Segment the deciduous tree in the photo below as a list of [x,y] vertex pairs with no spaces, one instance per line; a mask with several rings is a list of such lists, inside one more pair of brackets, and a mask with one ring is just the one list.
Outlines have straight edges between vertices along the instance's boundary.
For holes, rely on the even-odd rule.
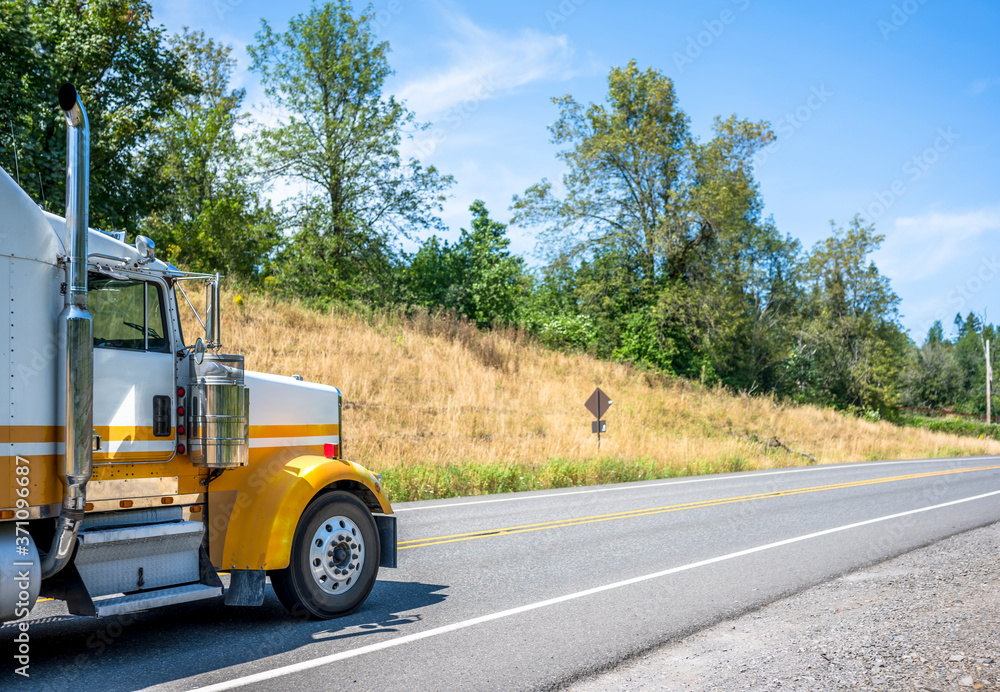
[[679,106],[672,81],[655,70],[640,71],[634,60],[623,68],[614,68],[608,77],[609,88],[606,103],[584,106],[569,95],[552,100],[560,109],[559,119],[550,127],[553,143],[569,146],[557,156],[568,168],[562,180],[566,195],[558,196],[548,179],[534,185],[513,200],[514,223],[544,226],[543,238],[555,251],[576,256],[613,250],[638,259],[646,291],[651,291],[661,268],[669,276],[698,239],[698,229],[687,222],[684,212],[691,176],[689,120]]
[[260,160],[267,171],[301,189],[293,205],[298,230],[282,260],[281,280],[310,296],[388,300],[393,296],[388,269],[394,263],[393,244],[399,235],[421,228],[439,228],[437,213],[451,178],[413,159],[403,162],[399,150],[404,129],[418,127],[411,112],[382,90],[390,72],[387,42],[377,42],[371,31],[372,8],[355,17],[348,0],[338,0],[316,5],[307,13],[292,17],[285,32],[276,32],[265,20],[249,51],[270,100],[281,115],[278,124],[264,131],[260,144]]
[[857,215],[846,230],[831,225],[832,235],[814,247],[805,265],[803,277],[808,296],[798,349],[802,363],[809,365],[813,382],[807,383],[828,403],[884,411],[896,405],[898,378],[908,342],[898,319],[899,298],[871,259],[871,254],[879,248],[885,237],[875,232],[874,224],[865,225]]
[[542,227],[542,241],[550,261],[575,270],[573,309],[593,318],[600,326],[597,353],[709,380],[720,379],[733,387],[750,390],[774,389],[788,345],[774,325],[794,310],[797,242],[779,234],[771,221],[762,218],[763,205],[753,173],[753,155],[774,139],[768,123],[716,118],[713,137],[705,144],[693,139],[670,78],[652,69],[641,71],[634,61],[609,73],[607,101],[585,107],[569,95],[554,100],[561,112],[551,129],[553,143],[568,146],[558,155],[567,168],[562,180],[563,195],[546,179],[513,198],[514,222]]
[[477,199],[470,207],[473,217],[470,230],[462,229],[459,241],[454,245],[442,244],[435,235],[429,238],[412,258],[406,272],[406,285],[412,302],[430,307],[441,307],[452,309],[473,319],[481,326],[518,322],[527,297],[527,277],[523,258],[512,254],[509,249],[510,241],[506,234],[506,225],[491,219],[483,201]]
[[13,145],[17,147],[21,184],[39,203],[56,212],[63,208],[65,196],[65,133],[55,94],[61,82],[75,83],[87,108],[91,131],[90,221],[94,226],[136,232],[142,219],[153,209],[162,190],[160,178],[155,174],[160,162],[148,156],[147,147],[157,121],[165,115],[179,96],[191,92],[192,86],[185,78],[179,59],[165,46],[163,28],[153,24],[151,6],[147,0],[1,0],[0,5],[0,119],[7,137],[0,137],[9,151],[3,166],[14,170]]

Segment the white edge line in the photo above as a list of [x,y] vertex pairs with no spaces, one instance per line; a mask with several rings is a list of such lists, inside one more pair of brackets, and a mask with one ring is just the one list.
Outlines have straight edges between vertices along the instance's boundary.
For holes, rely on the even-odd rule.
[[[632,490],[715,481],[734,480],[735,476],[728,474],[716,474],[695,478],[676,478],[653,483],[640,481],[614,487],[593,488],[581,490],[479,500],[413,507],[393,508],[394,513],[439,509],[485,504],[571,496],[575,495]],[[806,472],[827,471],[845,469],[870,468],[877,466],[958,461],[994,458],[989,456],[970,457],[914,460],[898,460],[872,463],[864,462],[847,463],[817,467],[795,468],[764,472],[749,472],[743,478],[772,476]]]
[[194,689],[190,692],[219,692],[292,674],[351,658],[395,647],[444,634],[600,593],[776,548],[868,525],[1000,495],[1000,490],[988,493],[836,527],[755,547],[641,576],[553,598],[372,644],[354,649],[277,668],[271,670]]

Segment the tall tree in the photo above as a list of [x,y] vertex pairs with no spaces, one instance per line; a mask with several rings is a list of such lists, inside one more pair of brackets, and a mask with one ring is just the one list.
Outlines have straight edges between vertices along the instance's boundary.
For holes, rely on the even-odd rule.
[[146,148],[155,125],[180,95],[191,91],[178,59],[163,43],[164,28],[152,24],[152,8],[147,0],[0,0],[0,85],[4,98],[0,100],[0,120],[6,135],[0,141],[12,142],[3,166],[14,168],[12,147],[16,146],[21,184],[39,203],[56,212],[64,205],[65,135],[55,97],[59,84],[70,81],[76,85],[87,108],[91,131],[91,156],[90,219],[95,226],[135,232],[162,192],[156,172],[160,163],[147,155]]
[[510,241],[506,234],[507,226],[491,219],[483,201],[477,200],[469,207],[473,215],[470,230],[462,229],[461,237],[455,249],[459,265],[463,271],[463,289],[461,299],[464,304],[464,311],[482,326],[500,323],[512,323],[517,321],[526,290],[524,259],[509,252]]
[[689,291],[661,298],[661,308],[680,308],[676,327],[695,337],[692,353],[698,352],[688,369],[690,375],[708,371],[708,363],[722,381],[733,388],[751,392],[778,388],[780,367],[788,352],[788,330],[782,328],[796,312],[798,291],[796,271],[800,249],[798,241],[779,233],[772,220],[763,218],[763,202],[753,171],[754,154],[773,140],[773,135],[766,123],[752,122],[732,117],[715,120],[712,140],[691,144],[693,176],[686,215],[698,223],[698,244],[684,258],[683,266],[676,267],[675,280],[686,282]]
[[996,346],[998,331],[995,326],[986,322],[985,317],[971,312],[963,319],[960,315],[956,315],[955,322],[957,329],[957,334],[954,344],[954,355],[963,375],[963,394],[955,408],[960,411],[982,415],[986,413],[985,383],[987,376],[984,355],[985,341],[989,340],[991,344],[991,360],[995,361]]
[[506,234],[506,225],[491,219],[483,201],[477,199],[470,207],[473,217],[470,230],[462,229],[460,240],[454,245],[442,244],[435,235],[425,241],[418,252],[412,257],[406,272],[406,284],[411,299],[418,304],[449,308],[476,320],[480,326],[517,322],[521,316],[523,304],[527,297],[527,276],[523,259],[509,252],[510,241]]
[[197,92],[182,96],[159,126],[153,147],[161,164],[159,174],[167,191],[161,200],[157,212],[147,219],[146,228],[167,252],[171,260],[197,271],[220,271],[250,282],[259,278],[281,238],[279,218],[263,198],[260,181],[255,181],[249,153],[251,142],[237,130],[249,128],[248,114],[241,112],[246,90],[229,88],[235,64],[230,48],[205,37],[204,33],[186,31],[170,40],[171,49],[185,67],[186,77],[197,87]]
[[941,322],[937,321],[930,328],[924,343],[919,349],[913,347],[903,373],[901,392],[901,403],[914,407],[938,409],[949,409],[960,403],[965,393],[963,388],[964,380],[963,373],[956,357],[954,345],[945,339]]
[[803,386],[813,387],[818,398],[829,403],[881,410],[889,409],[896,404],[898,377],[908,343],[898,319],[899,298],[892,290],[888,279],[881,274],[870,257],[880,246],[885,237],[875,232],[874,224],[865,225],[857,215],[846,230],[832,226],[832,236],[817,244],[809,256],[804,269],[804,279],[808,300],[798,347],[799,363],[809,367],[808,375],[798,374]]
[[671,80],[653,69],[640,70],[634,61],[609,73],[607,102],[584,107],[570,95],[555,100],[561,115],[550,129],[554,143],[568,146],[559,156],[568,169],[563,178],[564,195],[558,195],[546,179],[513,198],[514,222],[543,226],[542,238],[551,260],[576,268],[576,307],[601,325],[598,353],[752,390],[774,389],[787,348],[773,326],[794,308],[794,266],[799,249],[797,242],[780,236],[772,223],[762,218],[763,205],[753,173],[753,155],[774,139],[768,123],[716,118],[713,138],[704,144],[691,137]]
[[308,13],[291,18],[286,32],[275,32],[265,20],[249,51],[270,100],[285,114],[277,126],[264,130],[259,153],[266,171],[302,188],[294,207],[299,230],[283,258],[283,280],[314,297],[358,297],[381,300],[388,299],[387,269],[394,264],[392,249],[395,238],[415,228],[440,227],[436,214],[452,179],[412,158],[404,163],[399,152],[403,128],[417,128],[412,113],[392,97],[382,94],[385,81],[391,72],[387,59],[388,43],[376,41],[371,30],[372,12],[370,7],[354,18],[349,1],[339,0],[314,6]]
[[583,106],[570,95],[552,99],[561,111],[558,120],[550,128],[553,143],[570,146],[557,156],[568,167],[562,181],[566,191],[565,198],[558,197],[548,179],[534,185],[513,200],[514,223],[547,226],[543,238],[556,250],[574,255],[612,249],[636,258],[641,266],[643,280],[650,290],[662,265],[668,275],[697,241],[697,228],[693,233],[682,212],[690,178],[688,117],[679,107],[672,80],[652,69],[641,72],[633,60],[624,68],[615,68],[610,72],[607,103]]
[[457,279],[461,272],[455,248],[446,241],[442,241],[436,235],[432,235],[423,242],[417,252],[405,258],[407,265],[403,271],[404,301],[410,304],[431,308],[457,308],[456,292],[455,288]]

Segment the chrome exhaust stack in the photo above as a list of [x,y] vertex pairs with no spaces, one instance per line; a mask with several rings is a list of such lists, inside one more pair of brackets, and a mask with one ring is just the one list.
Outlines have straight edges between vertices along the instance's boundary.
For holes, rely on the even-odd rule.
[[85,109],[74,86],[65,83],[59,90],[59,103],[64,113],[67,126],[66,223],[66,247],[69,257],[66,267],[67,276],[64,308],[59,319],[61,354],[58,417],[63,422],[65,447],[64,462],[59,472],[64,488],[62,505],[52,546],[43,559],[41,569],[43,579],[50,577],[64,568],[71,558],[84,514],[86,502],[86,486],[92,475],[93,415],[93,323],[88,308],[87,280],[89,169],[89,126]]

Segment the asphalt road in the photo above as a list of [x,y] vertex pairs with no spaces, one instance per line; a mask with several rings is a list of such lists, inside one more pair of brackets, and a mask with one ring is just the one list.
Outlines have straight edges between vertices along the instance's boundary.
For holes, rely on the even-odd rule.
[[[8,673],[0,689],[106,690],[275,690],[334,689],[366,690],[531,689],[558,686],[810,586],[966,530],[1000,520],[1000,457],[886,462],[790,469],[398,505],[401,568],[383,571],[367,603],[352,616],[329,622],[293,622],[270,592],[263,608],[234,610],[214,601],[102,620],[69,617],[59,603],[41,603],[32,614],[30,681]],[[14,630],[7,624],[0,635],[12,660]]]

